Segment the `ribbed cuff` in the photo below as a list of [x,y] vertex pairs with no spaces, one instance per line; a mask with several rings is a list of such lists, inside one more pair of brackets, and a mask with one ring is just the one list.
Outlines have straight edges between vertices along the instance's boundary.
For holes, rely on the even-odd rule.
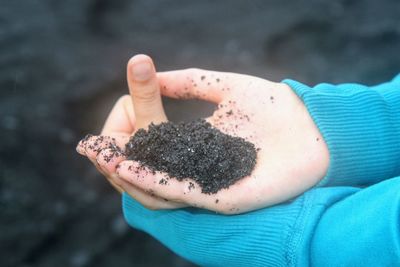
[[294,80],[286,79],[281,82],[288,84],[304,103],[326,142],[330,153],[330,164],[327,174],[319,184],[320,186],[333,185],[369,185],[395,176],[400,174],[400,75],[390,82],[372,88],[356,84],[344,84],[340,85],[320,84],[312,88]]
[[296,264],[300,261],[308,262],[308,255],[299,255],[298,251],[307,251],[309,246],[308,236],[304,237],[304,231],[308,231],[304,225],[310,223],[306,216],[312,211],[311,205],[312,201],[304,197],[299,198],[290,203],[242,214],[230,216],[218,214],[201,209],[189,208],[176,210],[152,211],[145,208],[124,192],[123,197],[123,210],[126,221],[132,226],[150,234],[179,255],[201,266],[307,266]]

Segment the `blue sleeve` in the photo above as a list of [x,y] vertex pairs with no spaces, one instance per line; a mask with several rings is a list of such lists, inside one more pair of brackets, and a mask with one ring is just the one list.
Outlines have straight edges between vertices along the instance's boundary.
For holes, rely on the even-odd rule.
[[390,179],[360,191],[333,205],[326,210],[316,227],[314,235],[312,239],[310,252],[312,266],[388,266],[400,266],[400,177],[394,179]]
[[[314,205],[322,201],[320,192],[327,188],[318,188],[288,203],[239,215],[223,215],[195,208],[189,208],[177,210],[168,210],[152,211],[145,208],[125,193],[123,197],[123,210],[126,221],[133,227],[148,233],[179,255],[201,266],[228,266],[232,267],[249,266],[259,267],[274,266],[309,266],[310,259],[309,254],[310,240],[319,217],[325,207],[324,205]],[[323,195],[324,203],[340,199],[355,191],[349,187],[341,189],[333,189],[328,193]]]
[[291,202],[243,214],[230,216],[217,214],[204,210],[191,208],[176,210],[152,211],[145,208],[126,194],[123,195],[123,209],[125,218],[131,226],[150,234],[179,255],[201,266],[275,266],[322,266],[362,266],[366,267],[385,266],[400,266],[400,239],[399,235],[400,195],[400,177],[390,179],[362,190],[352,187],[323,187],[312,189]]
[[310,87],[293,80],[284,80],[303,101],[327,144],[330,154],[330,165],[326,175],[318,185],[322,186],[343,185],[368,185],[400,175],[400,75],[391,81],[375,86],[369,87],[354,83],[335,85],[325,83]]

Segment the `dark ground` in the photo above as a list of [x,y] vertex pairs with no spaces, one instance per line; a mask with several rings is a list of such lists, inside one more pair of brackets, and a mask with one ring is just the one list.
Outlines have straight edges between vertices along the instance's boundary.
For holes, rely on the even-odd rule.
[[[107,112],[119,95],[126,93],[125,66],[130,56],[139,53],[148,53],[154,58],[160,70],[190,67],[198,67],[247,73],[275,80],[290,77],[311,84],[319,82],[346,82],[355,81],[371,84],[389,79],[400,70],[400,4],[399,0],[385,1],[360,1],[352,0],[330,1],[313,0],[235,1],[185,1],[107,0],[35,1],[3,0],[0,4],[0,230],[0,266],[152,266],[193,266],[172,253],[146,234],[129,228],[122,219],[119,195],[96,172],[92,166],[75,152],[75,143],[87,132],[98,133]],[[194,117],[210,108],[198,103],[178,103],[167,101],[168,114],[175,119]]]

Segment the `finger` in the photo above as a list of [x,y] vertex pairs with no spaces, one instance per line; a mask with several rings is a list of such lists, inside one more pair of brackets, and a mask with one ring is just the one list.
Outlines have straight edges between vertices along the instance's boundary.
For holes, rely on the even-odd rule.
[[110,178],[110,174],[105,170],[104,169],[95,159],[89,158],[89,159],[100,173],[103,175],[114,188],[115,189],[120,193],[123,193],[123,189],[114,181]]
[[129,60],[127,68],[127,77],[129,88],[133,103],[136,122],[136,128],[146,128],[152,122],[156,124],[163,122],[167,120],[162,104],[158,80],[156,74],[155,67],[151,58],[145,55],[137,55]]
[[[132,100],[129,95],[124,95],[117,101],[109,115],[102,130],[101,135],[104,136],[111,136],[115,137],[117,145],[124,146],[129,139],[134,130],[134,116],[133,109]],[[79,142],[76,148],[77,152],[82,155],[86,156],[86,147],[89,141],[94,135],[88,134]]]
[[94,164],[99,172],[106,178],[109,183],[113,186],[115,190],[122,194],[125,191],[120,187],[122,186],[118,185],[115,181],[113,181],[109,175],[110,174],[108,174],[102,170],[101,166],[97,165],[96,164],[95,162]]
[[115,190],[119,192],[120,194],[124,193],[124,189],[118,185],[112,180],[108,178],[107,177],[108,182],[113,186]]
[[120,97],[114,106],[107,118],[102,130],[101,135],[126,135],[130,136],[133,133],[135,121],[134,110],[131,97],[129,95],[125,95]]
[[96,168],[103,176],[107,178],[107,179],[116,190],[122,194],[123,190],[120,186],[110,179],[109,173],[99,164],[97,160],[97,155],[102,152],[100,151],[106,147],[112,146],[113,147],[117,147],[117,143],[117,139],[108,136],[91,136],[86,142],[85,153],[90,161],[91,161]]
[[88,140],[94,135],[90,134],[88,134],[81,140],[80,140],[76,148],[76,151],[80,154],[84,156],[86,156],[86,147]]
[[230,85],[235,83],[231,80],[236,78],[229,73],[212,71],[192,68],[190,69],[178,70],[174,71],[162,72],[157,73],[158,78],[162,95],[174,98],[185,99],[199,99],[217,103],[219,103],[229,96],[230,92],[234,89]]
[[106,173],[110,175],[111,174],[115,172],[116,168],[117,165],[124,160],[126,160],[126,156],[124,154],[122,150],[116,147],[115,147],[104,149],[97,155],[96,160],[97,162]]
[[[116,166],[122,161],[126,159],[125,155],[122,152],[119,148],[110,148],[104,149],[98,154],[96,159],[98,164],[99,171],[103,173],[103,174],[109,181],[118,191],[122,192],[125,190],[122,188],[123,184],[123,180],[119,179],[115,174]],[[186,206],[182,203],[178,203],[164,199],[158,198],[147,193],[148,196],[143,196],[147,194],[131,186],[125,186],[123,187],[129,189],[129,192],[139,199],[138,200],[148,207],[154,209],[165,209],[180,208]]]
[[145,192],[134,186],[128,182],[124,180],[114,176],[115,179],[119,179],[119,183],[125,192],[126,192],[132,197],[138,201],[144,206],[149,209],[153,210],[162,209],[176,209],[186,207],[187,205],[183,203],[179,203],[166,199],[160,198],[154,195],[151,191]]
[[116,140],[114,137],[108,136],[104,136],[101,135],[97,136],[90,136],[86,142],[85,149],[85,153],[87,157],[91,160],[96,160],[96,156],[98,155],[100,151],[104,149],[116,144]]
[[96,157],[99,152],[102,148],[110,146],[120,149],[117,145],[125,142],[121,138],[117,137],[118,138],[114,138],[107,136],[98,136],[88,135],[78,143],[77,149],[81,154],[86,156],[93,164],[100,173],[107,178],[107,179],[112,185],[115,189],[121,193],[123,192],[123,189],[110,179],[109,173],[98,163]]
[[116,190],[120,193],[122,194],[124,191],[121,186],[114,181],[109,174],[108,174],[102,170],[101,166],[97,166],[99,167],[95,167],[99,170],[99,172],[103,174],[103,175],[107,180],[114,188]]
[[196,207],[212,209],[213,200],[208,195],[201,193],[201,188],[194,181],[187,179],[180,181],[170,178],[161,172],[150,170],[139,163],[131,160],[122,161],[118,166],[117,173],[121,179],[146,192],[153,192],[157,197],[168,199],[176,202],[189,204]]

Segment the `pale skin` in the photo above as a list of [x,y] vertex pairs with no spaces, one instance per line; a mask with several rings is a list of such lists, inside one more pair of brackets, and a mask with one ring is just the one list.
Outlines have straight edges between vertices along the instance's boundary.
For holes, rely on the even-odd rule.
[[[77,151],[91,160],[97,168],[119,192],[126,192],[149,209],[173,209],[191,206],[203,208],[225,214],[237,214],[277,204],[299,195],[315,185],[325,176],[329,165],[329,152],[326,143],[303,103],[286,84],[273,82],[252,76],[233,73],[219,72],[196,69],[189,69],[157,73],[150,57],[143,55],[137,55],[130,60],[127,67],[127,76],[130,95],[121,96],[111,111],[100,135],[108,137],[99,142],[98,136],[94,136],[78,144]],[[167,184],[159,184],[160,179],[166,178],[166,174],[158,172],[154,173],[140,166],[138,162],[127,160],[124,155],[113,153],[108,144],[113,143],[122,148],[137,129],[145,128],[152,122],[156,124],[167,121],[160,95],[181,99],[201,99],[218,104],[218,108],[211,117],[206,118],[213,126],[228,134],[241,137],[255,144],[258,149],[257,156],[257,163],[251,175],[243,178],[228,188],[220,190],[215,194],[203,194],[199,185],[189,179],[181,181],[170,178]],[[194,188],[189,186],[190,181],[195,184]]]

